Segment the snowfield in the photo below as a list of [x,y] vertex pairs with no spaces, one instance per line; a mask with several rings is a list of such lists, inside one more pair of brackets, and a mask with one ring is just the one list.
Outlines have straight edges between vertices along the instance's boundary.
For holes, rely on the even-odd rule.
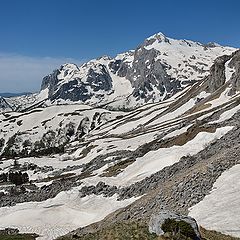
[[82,227],[101,220],[110,213],[118,209],[127,206],[137,199],[136,198],[128,199],[121,201],[117,201],[117,197],[115,196],[109,198],[93,195],[82,198],[79,197],[79,188],[75,188],[70,191],[59,193],[55,198],[47,200],[43,202],[31,202],[19,204],[13,207],[8,207],[0,208],[0,228],[6,228],[8,227],[17,228],[24,233],[36,233],[41,236],[36,239],[41,240],[52,240],[77,228]]
[[240,224],[239,226],[240,218],[240,207],[239,209],[240,201],[240,173],[240,165],[236,165],[223,173],[216,181],[210,194],[206,196],[203,200],[191,208],[189,210],[189,215],[197,220],[200,225],[208,229],[215,230],[236,237],[240,237]]
[[[83,171],[82,164],[90,164],[92,160],[98,156],[126,150],[135,151],[144,144],[159,138],[163,134],[162,140],[176,137],[186,132],[195,125],[194,120],[185,125],[179,124],[188,117],[185,113],[195,106],[197,96],[208,97],[207,92],[201,92],[192,99],[188,99],[177,109],[171,108],[172,104],[180,98],[176,97],[163,103],[147,105],[128,113],[118,112],[113,112],[102,109],[89,108],[83,105],[53,106],[38,110],[42,112],[27,113],[23,115],[12,113],[17,120],[6,125],[4,134],[9,137],[16,131],[25,131],[34,127],[37,134],[33,138],[40,135],[42,130],[57,129],[60,122],[69,121],[78,122],[86,116],[93,120],[94,112],[110,112],[108,119],[96,129],[91,130],[82,142],[74,141],[67,147],[72,150],[61,155],[55,155],[51,157],[38,157],[22,158],[18,160],[19,164],[32,163],[40,167],[52,167],[52,170],[41,172],[27,171],[31,180],[39,187],[52,184],[52,180],[46,181],[47,177],[52,176],[57,173],[81,175]],[[200,131],[194,138],[189,140],[184,145],[174,145],[168,148],[160,148],[153,151],[149,151],[141,157],[139,157],[132,163],[115,176],[109,177],[101,176],[107,168],[114,165],[113,157],[109,156],[104,159],[105,164],[92,172],[93,176],[88,176],[81,180],[82,184],[78,187],[74,187],[69,191],[61,192],[55,197],[42,202],[28,202],[9,207],[0,207],[0,228],[16,227],[22,232],[37,233],[42,236],[38,239],[53,239],[75,229],[98,221],[118,209],[134,202],[137,198],[132,198],[122,201],[117,201],[117,194],[109,198],[93,195],[81,198],[78,191],[84,186],[95,185],[100,181],[104,182],[109,185],[120,187],[127,186],[142,180],[163,169],[179,161],[181,157],[198,153],[208,145],[220,138],[232,129],[232,126],[219,127],[213,132]],[[223,112],[215,122],[221,122],[231,117],[239,110],[237,106],[229,109],[226,116]],[[8,171],[12,167],[13,159],[3,161],[0,165],[0,173]],[[226,103],[233,98],[226,96],[228,89],[218,96]],[[216,99],[211,101],[215,107],[221,106],[222,101]],[[210,114],[214,114],[212,106],[209,106]],[[206,115],[204,110],[200,110],[202,117]],[[2,126],[8,122],[3,117]],[[71,112],[80,113],[80,115],[70,115]],[[22,121],[17,128],[17,123],[20,119]],[[190,113],[190,117],[198,113]],[[0,191],[4,192],[4,187],[1,187]],[[48,120],[43,126],[41,123]],[[121,161],[127,159],[122,157]],[[70,167],[78,167],[73,169]],[[62,115],[67,113],[67,116]]]
[[123,172],[119,174],[115,177],[100,177],[96,176],[83,180],[88,185],[92,184],[95,185],[100,181],[102,181],[109,185],[118,186],[129,186],[134,183],[142,180],[163,169],[164,167],[172,165],[180,160],[181,157],[189,155],[193,155],[199,152],[206,147],[206,146],[220,138],[234,127],[228,126],[217,129],[215,133],[211,133],[203,132],[198,133],[196,137],[182,146],[175,146],[167,148],[161,148],[158,150],[149,152],[142,157],[137,159],[134,163],[125,168]]

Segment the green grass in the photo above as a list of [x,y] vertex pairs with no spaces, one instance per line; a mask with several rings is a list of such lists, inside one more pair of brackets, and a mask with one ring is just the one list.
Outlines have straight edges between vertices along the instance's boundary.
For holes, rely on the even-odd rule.
[[240,238],[233,237],[226,235],[220,233],[215,231],[209,230],[203,229],[205,228],[200,227],[200,231],[202,236],[204,240],[206,239],[207,240],[240,240]]
[[17,234],[15,235],[0,235],[0,240],[35,240],[37,236],[38,235],[30,234]]
[[[64,236],[57,239],[59,240],[74,240],[72,239],[81,240],[173,240],[177,239],[168,234],[164,236],[158,236],[154,234],[149,233],[147,224],[145,223],[134,221],[130,221],[126,222],[116,223],[108,227],[102,229],[94,233],[89,233],[85,235],[81,236],[74,235],[70,237]],[[218,232],[214,231],[207,230],[203,228],[199,228],[202,236],[202,240],[240,240],[240,239],[222,234]],[[185,237],[184,238],[180,238],[181,240],[186,239],[192,239]]]
[[156,240],[158,239],[157,235],[149,233],[147,225],[144,224],[139,222],[127,222],[125,223],[121,222],[123,223],[118,223],[106,228],[100,230],[95,233],[90,233],[80,237],[76,236],[73,236],[73,238],[63,237],[59,238],[59,240],[68,240],[72,239],[89,240]]

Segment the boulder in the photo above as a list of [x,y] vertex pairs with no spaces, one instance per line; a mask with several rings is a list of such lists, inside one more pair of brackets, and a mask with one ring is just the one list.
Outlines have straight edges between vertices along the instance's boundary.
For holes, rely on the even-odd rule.
[[196,234],[197,237],[196,240],[200,240],[201,238],[200,234],[196,220],[188,216],[183,215],[166,210],[162,210],[162,211],[152,215],[149,222],[149,232],[157,234],[159,236],[164,234],[164,232],[161,228],[162,225],[166,219],[172,219],[176,221],[185,221],[185,222],[190,224],[194,230]]

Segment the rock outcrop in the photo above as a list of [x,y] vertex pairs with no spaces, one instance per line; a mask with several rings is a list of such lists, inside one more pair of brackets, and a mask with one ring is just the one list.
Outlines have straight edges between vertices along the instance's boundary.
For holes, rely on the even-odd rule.
[[2,112],[11,111],[12,109],[12,108],[8,102],[2,97],[0,95],[0,114]]
[[191,225],[197,237],[194,239],[198,240],[202,239],[201,238],[200,234],[196,220],[188,216],[183,215],[179,214],[166,210],[162,210],[162,211],[152,215],[149,222],[149,229],[150,233],[155,233],[159,236],[163,235],[164,233],[164,232],[161,227],[164,222],[168,219],[172,219],[178,222],[179,221],[183,221]]
[[240,87],[240,50],[237,51],[230,55],[224,55],[217,58],[214,62],[210,69],[210,73],[206,78],[208,85],[208,91],[212,93],[218,89],[226,83],[229,83],[231,88],[231,92],[229,93],[234,94]]

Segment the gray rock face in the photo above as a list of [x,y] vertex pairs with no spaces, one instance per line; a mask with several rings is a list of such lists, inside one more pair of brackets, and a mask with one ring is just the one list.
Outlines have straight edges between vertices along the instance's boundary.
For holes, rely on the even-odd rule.
[[149,229],[150,233],[155,233],[159,236],[164,234],[163,230],[161,228],[162,225],[166,219],[173,219],[177,221],[184,221],[190,224],[194,230],[197,236],[196,240],[200,240],[201,238],[200,234],[196,220],[188,216],[182,215],[166,210],[163,210],[158,213],[152,215],[149,222]]
[[157,50],[153,49],[149,50],[145,49],[145,44],[136,49],[134,56],[134,60],[131,68],[128,72],[126,76],[131,82],[134,89],[133,95],[137,100],[142,99],[146,99],[147,103],[150,99],[154,99],[155,96],[159,94],[161,97],[166,92],[165,98],[167,98],[181,89],[180,82],[175,79],[171,79],[171,77],[167,74],[166,70],[167,66],[165,66],[159,61],[161,60],[156,60],[158,55]]
[[55,89],[58,82],[58,78],[57,77],[59,73],[60,75],[60,70],[54,70],[53,73],[48,75],[49,76],[44,77],[41,85],[41,90],[43,90],[47,88],[49,89],[49,96],[51,96],[53,94]]
[[224,84],[226,80],[225,71],[225,63],[232,58],[230,57],[232,56],[223,55],[225,56],[218,57],[210,69],[210,74],[207,78],[208,82],[208,89],[210,92],[214,92],[215,91]]
[[[240,50],[239,50],[230,55],[224,55],[220,57],[217,58],[214,63],[210,69],[210,73],[208,77],[206,78],[208,83],[208,89],[211,93],[212,92],[216,91],[219,87],[223,86],[226,82],[226,68],[229,67],[234,71],[232,75],[229,80],[229,82],[231,85],[231,90],[230,94],[235,94],[236,91],[240,89]],[[226,66],[226,65],[229,60],[228,66]]]
[[90,68],[88,74],[87,78],[87,82],[92,89],[97,92],[97,91],[102,90],[107,91],[111,90],[112,86],[112,79],[105,65],[100,64],[98,67],[100,68],[101,72],[99,73]]
[[[84,102],[90,99],[94,95],[97,97],[101,97],[102,93],[99,93],[99,91],[103,91],[109,93],[112,88],[112,80],[110,75],[105,65],[101,64],[97,64],[92,67],[90,66],[85,74],[81,74],[79,69],[77,65],[71,64],[65,64],[58,69],[53,71],[53,73],[43,78],[41,87],[41,91],[47,88],[49,89],[49,99],[53,101],[59,99],[74,101],[80,101]],[[63,78],[69,78],[68,82]]]
[[0,95],[0,112],[3,111],[1,112],[7,111],[11,111],[12,109],[12,108],[8,102],[2,97]]
[[[147,51],[146,47],[150,45],[157,39],[158,43],[164,42],[170,44],[169,40],[162,33],[161,35],[157,34],[154,38],[150,39],[146,39],[143,44],[138,47],[135,51],[130,53],[132,55],[133,59],[131,66],[127,65],[124,58],[122,61],[118,59],[110,63],[109,66],[112,70],[116,74],[121,77],[126,77],[130,81],[133,88],[134,89],[132,94],[136,100],[144,99],[145,102],[152,101],[159,101],[159,98],[165,99],[171,96],[175,93],[182,89],[180,82],[176,79],[172,78],[167,74],[166,70],[170,66],[165,65],[158,59],[159,51],[153,48]],[[163,97],[164,93],[166,95]]]
[[234,68],[235,70],[235,71],[232,76],[231,78],[232,88],[232,93],[234,94],[235,92],[240,90],[240,50],[239,50],[235,52],[232,57],[231,61],[229,63],[229,67]]

